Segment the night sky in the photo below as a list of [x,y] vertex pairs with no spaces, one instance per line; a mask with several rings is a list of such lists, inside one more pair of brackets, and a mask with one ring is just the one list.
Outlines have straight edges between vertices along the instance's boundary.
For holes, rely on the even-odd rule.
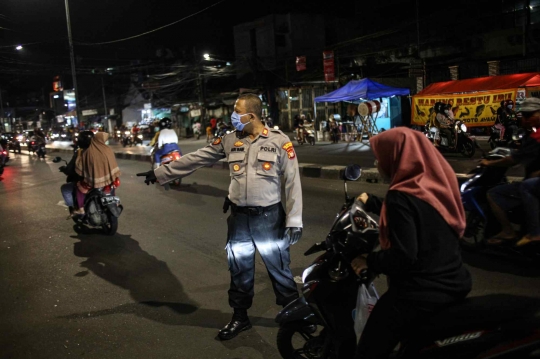
[[[384,26],[404,16],[414,16],[414,0],[382,2],[362,5],[357,1],[349,0],[339,1],[339,5],[309,1],[278,0],[270,1],[223,0],[175,1],[157,0],[153,1],[131,0],[69,0],[70,14],[78,70],[84,71],[95,67],[104,68],[111,66],[127,65],[133,60],[146,60],[154,58],[160,46],[169,49],[175,57],[192,56],[194,45],[200,55],[207,52],[226,58],[234,58],[233,37],[233,26],[273,13],[299,12],[328,14]],[[66,77],[70,76],[70,61],[64,0],[1,0],[0,5],[0,25],[4,30],[0,29],[0,83],[3,87],[36,88],[46,86],[48,92],[53,75],[61,73]],[[205,11],[164,29],[131,40],[99,45],[95,43],[112,41],[141,34],[174,22],[208,7]],[[14,49],[15,44],[23,44],[24,48],[21,52]],[[356,16],[359,12],[364,15]]]

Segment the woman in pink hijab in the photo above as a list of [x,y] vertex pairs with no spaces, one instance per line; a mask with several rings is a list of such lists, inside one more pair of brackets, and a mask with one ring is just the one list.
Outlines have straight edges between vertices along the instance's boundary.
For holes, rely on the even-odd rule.
[[358,344],[356,358],[387,358],[398,343],[417,326],[441,309],[466,297],[471,289],[472,281],[469,273],[463,265],[458,242],[465,229],[465,217],[455,173],[447,162],[422,133],[403,127],[398,127],[374,136],[370,140],[380,174],[391,183],[384,201],[365,192],[357,198],[365,203],[368,211],[380,214],[380,238],[381,250],[355,259],[351,265],[358,275],[364,267],[377,274],[385,274],[388,278],[388,290],[380,299],[371,313]]

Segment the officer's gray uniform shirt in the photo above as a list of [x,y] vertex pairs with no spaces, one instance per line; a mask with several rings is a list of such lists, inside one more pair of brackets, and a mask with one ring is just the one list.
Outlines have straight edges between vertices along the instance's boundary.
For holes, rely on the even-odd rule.
[[231,133],[217,139],[211,144],[194,152],[188,154],[155,170],[155,174],[160,184],[164,184],[178,178],[185,177],[202,167],[211,165],[221,159],[226,158],[229,165],[231,180],[229,191],[229,199],[238,206],[268,206],[281,202],[281,176],[284,175],[286,200],[285,207],[287,218],[285,227],[302,227],[302,199],[301,186],[296,155],[292,144],[289,138],[279,130],[272,129],[265,127],[261,134],[252,141],[249,136],[238,138],[236,132]]

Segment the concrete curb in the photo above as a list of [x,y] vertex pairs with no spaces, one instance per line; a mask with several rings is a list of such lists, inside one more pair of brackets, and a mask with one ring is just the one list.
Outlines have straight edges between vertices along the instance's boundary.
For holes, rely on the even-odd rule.
[[[299,169],[301,177],[330,179],[333,180],[341,180],[345,166],[334,165],[330,166],[323,166],[311,163],[299,163]],[[370,183],[388,183],[381,177],[376,168],[363,168],[361,177],[359,181]],[[150,163],[151,161],[150,155],[136,154],[130,154],[123,152],[115,152],[115,156],[119,159],[140,161]],[[220,161],[211,166],[207,166],[207,168],[218,169],[229,169],[229,165],[223,160]],[[73,149],[48,148],[55,152],[68,153],[73,154]],[[521,181],[522,177],[507,177],[509,182]],[[455,175],[460,179],[467,178],[467,174],[461,173]]]

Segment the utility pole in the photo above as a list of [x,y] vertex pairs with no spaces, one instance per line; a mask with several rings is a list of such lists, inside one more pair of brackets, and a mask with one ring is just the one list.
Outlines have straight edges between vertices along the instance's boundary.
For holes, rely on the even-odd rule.
[[106,117],[107,115],[107,110],[106,95],[104,85],[103,75],[101,78],[102,88],[103,97],[104,107],[104,111]]
[[77,121],[81,121],[82,117],[81,114],[81,110],[79,104],[79,96],[76,77],[75,59],[74,54],[74,50],[71,30],[71,26],[68,0],[65,0],[66,15],[69,43],[70,51],[71,65],[73,85],[75,93],[75,101],[77,117]]

